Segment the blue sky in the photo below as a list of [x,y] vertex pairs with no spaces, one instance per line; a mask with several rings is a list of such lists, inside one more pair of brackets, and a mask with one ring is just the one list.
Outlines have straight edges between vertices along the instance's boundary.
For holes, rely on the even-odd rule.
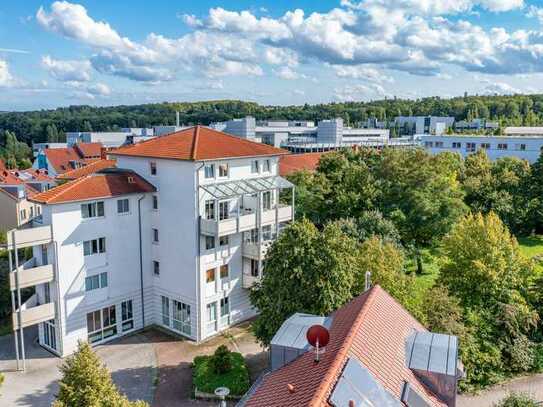
[[28,110],[80,104],[105,105],[144,103],[166,101],[191,101],[229,98],[256,101],[263,104],[297,104],[352,100],[369,100],[390,97],[456,96],[464,93],[481,94],[543,93],[543,2],[526,0],[446,0],[228,1],[104,1],[58,2],[4,0],[0,5],[0,110]]

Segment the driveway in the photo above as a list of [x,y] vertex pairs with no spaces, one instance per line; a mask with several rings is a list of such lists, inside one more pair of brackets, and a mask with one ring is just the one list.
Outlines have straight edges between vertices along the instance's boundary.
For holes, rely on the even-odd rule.
[[512,392],[518,392],[527,393],[533,397],[538,401],[543,401],[543,374],[537,374],[539,375],[528,376],[512,380],[506,383],[494,386],[476,395],[462,395],[458,397],[457,403],[457,407],[470,407],[474,406],[479,407],[490,407],[505,397]]
[[[153,329],[113,341],[109,344],[96,347],[95,351],[108,367],[117,386],[131,400],[142,399],[154,407],[203,406],[216,406],[217,402],[191,400],[192,381],[191,362],[195,356],[210,354],[221,344],[226,344],[231,350],[241,352],[246,358],[253,381],[267,365],[267,354],[256,342],[249,330],[249,324],[243,324],[200,344],[174,337],[161,331]],[[59,367],[63,360],[52,355],[37,344],[37,327],[25,329],[25,341],[27,353],[26,372],[15,372],[13,335],[0,337],[0,370],[5,376],[5,381],[0,391],[0,406],[49,406],[54,399],[58,389],[57,382],[60,378]]]
[[[57,382],[60,378],[59,367],[62,363],[61,359],[49,353],[37,344],[37,327],[25,328],[25,341],[27,357],[25,372],[17,372],[14,357],[13,335],[0,337],[0,371],[5,375],[5,381],[0,390],[0,406],[49,406],[54,399],[58,389]],[[98,355],[104,362],[112,374],[112,378],[122,392],[126,394],[130,400],[141,399],[152,403],[154,391],[153,382],[156,375],[156,360],[153,344],[146,341],[144,335],[136,334],[95,348]]]

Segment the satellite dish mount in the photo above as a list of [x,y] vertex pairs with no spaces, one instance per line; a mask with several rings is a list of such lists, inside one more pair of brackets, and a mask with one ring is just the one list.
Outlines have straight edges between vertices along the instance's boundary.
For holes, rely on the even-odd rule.
[[312,326],[307,330],[306,337],[309,344],[313,347],[315,354],[315,362],[318,363],[320,359],[320,355],[325,352],[325,348],[329,342],[330,336],[328,329],[326,327],[317,324]]

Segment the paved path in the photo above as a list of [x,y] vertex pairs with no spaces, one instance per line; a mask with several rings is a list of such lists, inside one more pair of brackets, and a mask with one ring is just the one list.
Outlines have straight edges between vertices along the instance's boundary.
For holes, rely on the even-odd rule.
[[[60,378],[58,367],[62,364],[62,360],[46,351],[36,343],[37,333],[37,327],[32,327],[25,330],[25,342],[27,353],[26,372],[15,372],[16,366],[14,359],[13,335],[0,337],[0,370],[5,376],[5,381],[0,391],[0,405],[8,407],[15,406],[49,406],[53,400],[58,390],[57,382]],[[156,362],[154,348],[141,334],[132,335],[95,348],[97,353],[112,373],[112,378],[122,392],[126,394],[130,400],[141,399],[152,403],[154,390],[153,383],[156,372]]]
[[506,383],[495,386],[476,395],[471,396],[465,395],[458,396],[457,407],[490,407],[505,397],[512,392],[522,392],[527,393],[539,401],[543,401],[543,374],[542,374],[515,379]]

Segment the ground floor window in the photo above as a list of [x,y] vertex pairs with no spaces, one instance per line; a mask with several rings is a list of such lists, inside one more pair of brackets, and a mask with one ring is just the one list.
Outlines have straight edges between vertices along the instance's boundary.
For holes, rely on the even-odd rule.
[[207,333],[211,333],[216,331],[217,311],[216,303],[214,302],[206,305],[207,327]]
[[169,298],[164,296],[162,296],[162,323],[167,326],[169,327],[170,325]]
[[191,333],[191,322],[190,305],[174,300],[173,301],[173,318],[172,316],[173,324],[173,328],[178,331],[182,332],[188,335],[192,334]]
[[50,320],[43,323],[44,344],[50,348],[55,350],[57,349],[56,342],[56,337],[55,322],[54,320]]
[[220,300],[220,305],[221,317],[225,317],[225,316],[229,315],[230,311],[229,302],[229,298],[227,297],[225,297]]
[[116,317],[116,310],[115,305],[113,305],[87,314],[88,342],[93,343],[101,341],[111,337],[117,334]]
[[128,300],[121,303],[122,325],[122,331],[125,332],[130,330],[134,328],[133,313],[133,309],[132,300]]

